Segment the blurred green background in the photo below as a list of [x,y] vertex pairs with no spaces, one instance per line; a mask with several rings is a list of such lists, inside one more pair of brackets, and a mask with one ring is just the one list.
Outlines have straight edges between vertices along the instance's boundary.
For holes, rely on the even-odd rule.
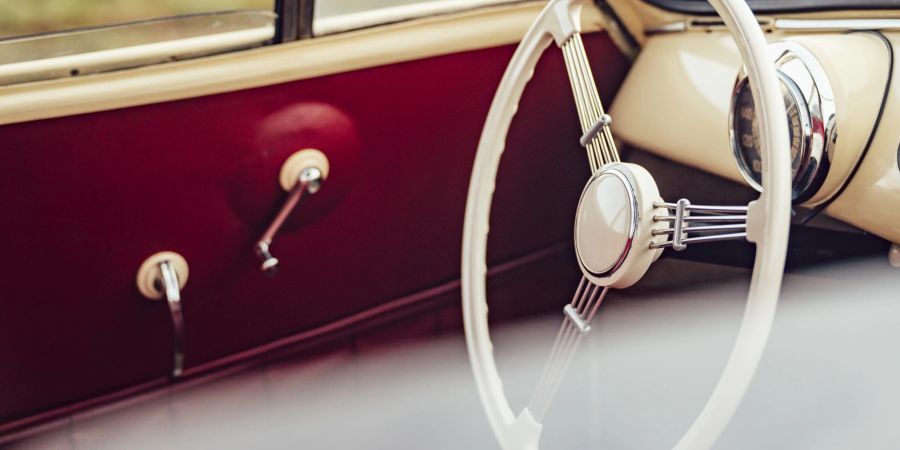
[[5,37],[78,27],[122,22],[183,14],[241,9],[258,9],[273,10],[275,0],[0,0],[0,37]]

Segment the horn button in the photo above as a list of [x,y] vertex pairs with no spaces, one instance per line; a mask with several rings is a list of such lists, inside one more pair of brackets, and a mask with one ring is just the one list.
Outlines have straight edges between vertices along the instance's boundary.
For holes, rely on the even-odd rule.
[[586,277],[597,285],[618,288],[628,287],[638,281],[661,253],[661,249],[651,249],[650,244],[656,237],[652,236],[653,214],[668,214],[667,210],[654,208],[654,203],[661,202],[657,186],[651,175],[642,167],[628,163],[613,163],[605,166],[588,180],[580,198],[576,215],[574,235],[575,250],[580,268]]

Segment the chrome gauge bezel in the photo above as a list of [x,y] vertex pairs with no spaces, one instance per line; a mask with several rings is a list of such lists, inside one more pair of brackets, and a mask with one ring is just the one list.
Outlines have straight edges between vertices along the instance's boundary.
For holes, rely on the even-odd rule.
[[[778,76],[798,106],[801,123],[800,163],[792,184],[792,200],[797,204],[805,202],[814,196],[822,186],[828,173],[833,156],[836,137],[836,113],[833,91],[824,70],[811,52],[800,44],[789,40],[770,44],[770,52],[774,57]],[[733,89],[728,118],[729,138],[734,157],[742,177],[751,186],[759,192],[763,187],[754,179],[752,171],[746,166],[734,128],[734,116],[739,94],[747,82],[746,72],[742,69],[738,76]]]

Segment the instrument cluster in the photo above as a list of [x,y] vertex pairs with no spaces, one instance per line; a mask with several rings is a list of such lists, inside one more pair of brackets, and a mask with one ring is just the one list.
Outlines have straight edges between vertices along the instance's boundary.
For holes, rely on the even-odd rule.
[[[812,53],[796,42],[778,42],[769,46],[773,54],[785,104],[789,135],[793,183],[792,188],[793,202],[800,203],[812,197],[822,185],[828,172],[833,155],[836,136],[834,95],[824,71]],[[733,153],[743,178],[758,191],[762,189],[762,163],[754,98],[746,74],[742,72],[738,77],[733,90],[729,121],[729,132]]]

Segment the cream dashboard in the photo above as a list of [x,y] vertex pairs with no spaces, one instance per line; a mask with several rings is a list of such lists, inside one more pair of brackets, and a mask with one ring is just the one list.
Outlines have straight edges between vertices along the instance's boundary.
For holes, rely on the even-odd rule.
[[[772,58],[778,70],[786,105],[794,180],[794,203],[804,212],[796,218],[802,222],[821,212],[896,243],[900,240],[900,164],[898,152],[899,131],[889,124],[900,122],[900,96],[893,51],[900,42],[900,33],[868,31],[788,32],[774,29],[769,35]],[[686,31],[659,33],[649,37],[611,108],[615,135],[625,142],[667,158],[759,189],[760,174],[752,96],[741,72],[740,56],[726,31]]]

